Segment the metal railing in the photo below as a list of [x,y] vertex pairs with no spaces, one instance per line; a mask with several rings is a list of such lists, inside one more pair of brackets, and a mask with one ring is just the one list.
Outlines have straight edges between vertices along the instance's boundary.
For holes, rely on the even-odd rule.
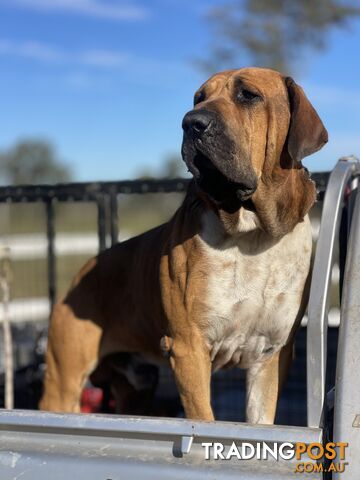
[[360,389],[357,381],[360,358],[359,346],[360,330],[360,277],[359,273],[360,261],[360,207],[359,176],[352,184],[353,190],[357,189],[358,193],[352,204],[353,210],[344,281],[344,293],[342,301],[340,329],[338,347],[336,375],[336,384],[334,408],[334,442],[346,442],[349,446],[346,456],[348,466],[345,473],[334,473],[333,479],[351,480],[359,476],[360,466],[359,450],[360,446]]
[[[54,202],[95,202],[97,207],[97,231],[100,251],[118,242],[118,210],[117,195],[124,194],[166,193],[185,192],[189,183],[189,179],[176,179],[150,180],[119,181],[115,182],[75,183],[49,185],[32,185],[0,187],[0,203],[15,203],[40,202],[45,205],[46,213],[46,222],[48,269],[48,297],[52,308],[56,298],[56,266],[55,243],[55,215]],[[110,238],[110,245],[106,240]]]
[[[293,479],[296,462],[295,458],[289,461],[281,459],[275,460],[271,455],[244,461],[233,455],[226,460],[214,460],[211,456],[205,461],[205,445],[210,446],[220,442],[228,449],[234,442],[236,446],[256,449],[258,444],[264,442],[270,446],[300,442],[309,443],[322,443],[322,430],[303,427],[288,427],[222,422],[206,422],[177,419],[120,416],[61,414],[19,411],[0,411],[1,458],[0,475],[2,480],[10,480],[24,475],[24,479],[49,480],[63,480],[69,478],[84,478],[88,480],[129,478],[147,480],[171,480],[219,478],[227,480],[242,478],[251,479]],[[319,479],[321,475],[312,473],[310,477]],[[305,455],[305,462],[310,459]]]
[[[100,251],[118,241],[118,194],[137,194],[185,192],[189,183],[189,179],[145,180],[47,185],[12,186],[0,187],[0,203],[42,202],[46,208],[48,296],[52,307],[56,297],[55,213],[54,202],[94,202],[97,207],[97,231]],[[340,161],[331,176],[328,193],[325,199],[323,218],[315,261],[309,308],[307,369],[308,425],[318,427],[320,423],[325,393],[327,322],[329,288],[335,240],[341,224],[341,207],[345,189],[357,167],[354,162]],[[329,172],[311,174],[317,185],[319,199],[323,201],[330,176]],[[347,235],[348,228],[344,231]]]
[[[348,199],[352,199],[351,188],[356,184],[351,180],[360,174],[360,164],[353,158],[348,158],[340,159],[330,176],[324,200],[322,216],[313,269],[308,310],[307,341],[307,401],[308,427],[318,427],[322,423],[324,404],[326,393],[326,367],[327,345],[328,314],[329,308],[331,274],[334,263],[335,244],[339,236],[341,223],[345,220],[346,228],[341,229],[344,238],[339,245],[346,248],[348,234],[352,216],[352,202],[348,202],[345,219],[342,214],[342,209],[345,199],[345,192]],[[345,257],[340,251],[340,257]]]
[[[118,204],[117,199],[118,195],[123,194],[170,193],[178,193],[185,192],[190,180],[182,178],[174,179],[154,179],[110,182],[85,182],[50,185],[25,185],[0,187],[0,203],[9,203],[40,202],[45,205],[46,211],[47,252],[48,262],[48,295],[51,307],[54,303],[56,298],[56,267],[55,244],[55,217],[54,202],[94,202],[97,206],[97,231],[100,251],[118,242]],[[312,177],[316,183],[320,199],[322,199],[325,191],[329,176],[329,172],[313,173]],[[106,240],[110,238],[110,245]]]

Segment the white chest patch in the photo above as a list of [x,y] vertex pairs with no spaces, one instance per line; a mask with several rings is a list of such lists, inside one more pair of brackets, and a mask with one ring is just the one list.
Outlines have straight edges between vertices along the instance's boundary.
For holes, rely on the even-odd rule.
[[213,212],[207,212],[203,217],[203,227],[200,239],[208,268],[208,280],[202,301],[202,323],[205,327],[205,335],[211,354],[214,370],[229,365],[235,365],[246,368],[269,357],[285,344],[299,311],[304,286],[309,270],[312,243],[310,223],[308,217],[291,232],[276,242],[258,229],[254,231],[234,237],[224,236],[219,220]]

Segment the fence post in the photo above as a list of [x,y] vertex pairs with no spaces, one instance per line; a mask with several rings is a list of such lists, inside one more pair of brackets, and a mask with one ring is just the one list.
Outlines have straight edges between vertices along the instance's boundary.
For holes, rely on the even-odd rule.
[[14,375],[13,348],[12,337],[9,308],[10,298],[11,265],[10,262],[10,249],[6,247],[0,247],[0,290],[3,307],[3,327],[4,349],[5,390],[5,396],[4,405],[6,409],[14,409]]
[[110,226],[111,244],[112,246],[116,244],[118,241],[118,208],[117,195],[116,191],[112,188],[110,195]]
[[106,249],[106,200],[104,195],[103,194],[99,194],[96,198],[98,213],[98,230],[99,248],[99,252],[100,252]]
[[55,247],[55,222],[54,201],[55,200],[51,197],[45,199],[46,213],[47,244],[48,276],[48,293],[50,304],[50,311],[52,311],[56,298],[56,270]]

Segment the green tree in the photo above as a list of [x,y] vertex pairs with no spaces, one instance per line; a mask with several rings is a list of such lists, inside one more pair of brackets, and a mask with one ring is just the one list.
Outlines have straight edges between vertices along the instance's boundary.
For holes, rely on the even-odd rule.
[[71,173],[70,168],[57,158],[56,154],[52,146],[44,141],[34,140],[25,140],[18,143],[12,148],[5,152],[0,153],[0,183],[15,184],[59,183],[71,180]]
[[213,32],[214,45],[210,47],[210,57],[200,62],[200,66],[207,71],[213,72],[220,69],[233,68],[244,64],[244,57],[249,58],[253,65],[273,68],[288,74],[302,61],[302,55],[310,49],[324,49],[329,32],[336,27],[346,27],[355,17],[360,15],[360,7],[355,5],[358,3],[345,0],[232,0],[211,10],[207,16],[211,28]]

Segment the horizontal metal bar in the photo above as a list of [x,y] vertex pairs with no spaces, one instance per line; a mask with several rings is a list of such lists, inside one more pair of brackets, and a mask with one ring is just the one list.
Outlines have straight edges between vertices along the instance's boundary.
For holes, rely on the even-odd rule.
[[[89,480],[109,479],[116,480],[127,478],[143,480],[195,480],[215,478],[234,480],[239,478],[277,480],[293,479],[296,461],[275,460],[271,457],[264,460],[240,460],[234,456],[228,460],[205,460],[205,450],[201,442],[216,443],[220,442],[228,449],[233,442],[239,447],[244,443],[264,442],[271,444],[276,441],[293,443],[297,441],[308,443],[322,441],[322,430],[315,429],[275,426],[254,426],[223,422],[198,422],[180,419],[141,418],[98,415],[66,415],[24,411],[1,411],[0,416],[0,480],[12,480],[17,477],[23,480],[65,480],[72,478],[85,478]],[[303,474],[302,478],[321,478],[313,474]]]
[[[44,201],[45,199],[54,198],[61,201],[95,201],[98,195],[102,193],[109,195],[126,194],[161,193],[185,192],[191,179],[179,178],[174,179],[129,180],[114,182],[80,182],[64,184],[48,185],[25,185],[0,187],[0,202],[25,202]],[[316,184],[319,192],[325,191],[329,176],[329,172],[314,172],[312,177]]]
[[64,201],[95,200],[99,194],[133,194],[185,192],[191,179],[178,178],[176,179],[156,179],[111,182],[75,183],[48,185],[34,185],[12,186],[0,187],[0,202],[4,202],[11,201],[15,202],[36,201],[43,201],[44,199],[53,198]]
[[43,432],[104,436],[134,435],[143,437],[148,435],[153,438],[162,437],[175,437],[190,436],[207,440],[220,441],[247,441],[252,442],[256,441],[275,442],[303,442],[307,443],[321,441],[322,430],[317,428],[261,425],[252,425],[244,423],[218,422],[205,422],[182,419],[120,416],[108,415],[57,414],[53,413],[21,410],[10,411],[2,410],[0,414],[0,431]]

